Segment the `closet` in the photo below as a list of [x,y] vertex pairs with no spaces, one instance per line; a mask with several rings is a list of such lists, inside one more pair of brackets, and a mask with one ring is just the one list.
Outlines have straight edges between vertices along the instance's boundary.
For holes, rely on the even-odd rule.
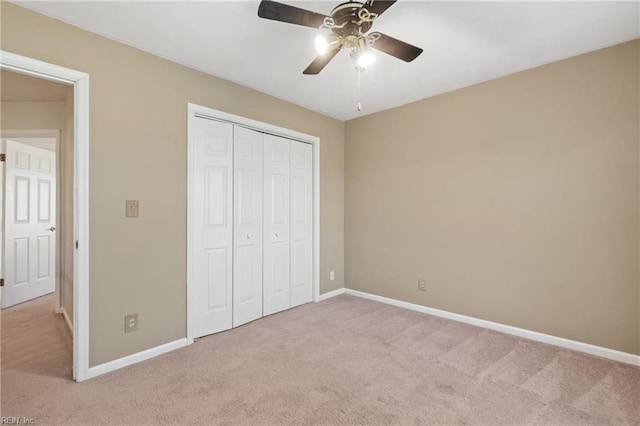
[[312,300],[312,282],[313,224],[312,145],[227,122],[195,117],[194,127],[193,150],[190,209],[192,208],[189,233],[192,237],[192,281],[194,300],[189,309],[195,309],[193,316],[194,338],[229,329]]

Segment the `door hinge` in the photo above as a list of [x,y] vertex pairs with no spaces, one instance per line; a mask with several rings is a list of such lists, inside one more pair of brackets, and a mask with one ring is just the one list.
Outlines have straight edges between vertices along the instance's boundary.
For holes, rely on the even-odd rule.
[[78,242],[76,239],[75,244],[75,248],[78,249]]
[[0,162],[5,162],[6,160],[6,154],[4,153],[0,153]]
[[0,287],[3,287],[4,285],[4,278],[0,278]]

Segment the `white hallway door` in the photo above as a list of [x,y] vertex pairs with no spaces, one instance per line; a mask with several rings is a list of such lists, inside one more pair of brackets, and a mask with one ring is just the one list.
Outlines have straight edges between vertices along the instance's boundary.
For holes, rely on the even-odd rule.
[[229,123],[195,117],[195,136],[192,142],[190,171],[191,203],[190,223],[193,297],[189,309],[193,309],[193,336],[198,337],[229,329],[312,300],[313,240],[312,146]]
[[33,147],[16,141],[6,140],[5,181],[5,203],[4,218],[5,222],[4,245],[4,273],[5,283],[2,296],[2,308],[7,307],[27,301],[55,291],[55,264],[56,160],[55,152]]

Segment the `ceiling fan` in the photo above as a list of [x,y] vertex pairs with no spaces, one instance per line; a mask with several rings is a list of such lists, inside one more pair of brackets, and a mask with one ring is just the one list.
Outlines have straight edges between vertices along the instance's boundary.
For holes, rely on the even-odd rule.
[[371,48],[381,51],[409,63],[422,53],[424,50],[379,32],[367,33],[376,19],[398,0],[367,0],[363,2],[351,1],[343,3],[333,9],[330,16],[269,0],[261,0],[258,11],[258,16],[262,18],[315,28],[328,31],[327,35],[317,35],[315,42],[315,47],[319,55],[302,73],[309,75],[318,74],[336,55],[343,48],[348,49],[355,68],[360,72],[366,70],[376,57],[371,53]]

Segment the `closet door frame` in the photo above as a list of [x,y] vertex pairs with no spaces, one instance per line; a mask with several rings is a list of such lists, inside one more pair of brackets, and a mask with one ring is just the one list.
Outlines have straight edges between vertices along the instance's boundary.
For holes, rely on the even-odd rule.
[[194,212],[195,196],[193,192],[195,175],[195,121],[196,117],[226,122],[263,132],[310,144],[313,148],[313,254],[312,258],[313,262],[312,272],[313,276],[313,301],[317,303],[320,299],[319,286],[320,279],[319,272],[320,224],[319,220],[320,216],[320,138],[270,124],[254,120],[195,104],[188,103],[187,107],[188,113],[188,127],[187,180],[188,184],[187,215],[187,344],[192,344],[194,340],[194,323],[193,319],[195,296],[194,292],[195,288],[193,281],[195,276],[193,257],[195,252],[193,244],[195,231],[194,222]]

